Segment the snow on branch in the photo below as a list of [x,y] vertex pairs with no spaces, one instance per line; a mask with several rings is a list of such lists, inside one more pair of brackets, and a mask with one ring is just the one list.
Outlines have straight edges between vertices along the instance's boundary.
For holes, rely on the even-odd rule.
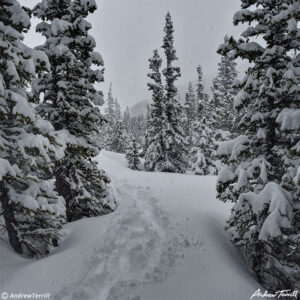
[[226,157],[230,156],[229,161],[233,161],[237,160],[238,156],[248,148],[248,145],[249,141],[247,136],[243,135],[229,141],[226,141],[222,143],[219,147],[217,151],[217,156],[221,157],[226,156]]
[[286,191],[277,184],[273,182],[269,182],[262,191],[258,194],[251,192],[245,193],[240,195],[238,203],[235,206],[234,210],[244,210],[244,207],[247,207],[247,202],[252,208],[253,213],[259,216],[263,211],[269,204],[268,215],[263,224],[259,235],[259,239],[263,240],[267,240],[271,238],[275,238],[282,235],[282,229],[286,229],[291,228],[293,219],[293,211],[292,196]]
[[300,109],[288,109],[286,108],[281,111],[276,120],[277,123],[280,124],[281,128],[281,130],[299,130],[300,128]]

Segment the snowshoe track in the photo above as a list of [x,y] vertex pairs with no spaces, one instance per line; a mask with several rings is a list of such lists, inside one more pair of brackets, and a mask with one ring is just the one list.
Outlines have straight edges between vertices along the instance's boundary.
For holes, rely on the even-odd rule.
[[[162,209],[155,198],[153,198],[148,190],[142,187],[133,187],[125,181],[117,183],[117,197],[119,200],[120,206],[115,213],[109,232],[105,232],[101,239],[97,239],[100,245],[95,247],[86,255],[88,267],[88,271],[80,282],[75,283],[70,287],[63,290],[56,294],[55,299],[71,299],[77,300],[88,299],[111,300],[139,300],[140,296],[131,294],[135,286],[147,283],[160,281],[166,278],[169,272],[183,254],[183,250],[186,240],[183,235],[176,233],[176,228],[172,227],[170,221],[170,214]],[[122,208],[122,198],[127,197],[126,202],[132,205]]]

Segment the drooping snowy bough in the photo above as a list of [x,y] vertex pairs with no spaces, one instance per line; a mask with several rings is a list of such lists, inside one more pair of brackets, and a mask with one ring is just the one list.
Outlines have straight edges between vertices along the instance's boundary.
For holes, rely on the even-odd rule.
[[99,154],[99,147],[91,137],[93,133],[99,133],[99,128],[106,121],[96,105],[103,105],[103,94],[95,89],[94,84],[103,81],[103,69],[93,69],[92,65],[103,67],[103,61],[100,54],[94,50],[96,44],[94,38],[88,33],[91,28],[91,24],[85,18],[96,10],[96,2],[92,0],[60,0],[44,0],[33,8],[33,14],[43,20],[36,28],[46,39],[45,44],[37,48],[48,55],[50,63],[50,71],[46,72],[33,83],[33,92],[37,100],[42,93],[44,93],[43,103],[36,108],[40,114],[51,122],[56,130],[65,130],[67,146],[64,159],[57,164],[55,172],[57,191],[66,199],[67,219],[71,221],[79,219],[83,217],[96,216],[108,213],[115,209],[116,204],[109,187],[110,180],[104,170],[99,170],[92,158]]
[[[232,235],[233,243],[243,251],[258,279],[270,291],[299,288],[300,270],[300,219],[299,206],[300,124],[299,114],[300,108],[300,31],[299,27],[300,11],[300,1],[278,0],[242,0],[242,9],[234,15],[234,24],[249,22],[251,26],[246,29],[239,40],[231,38],[219,48],[218,52],[224,55],[229,53],[234,57],[248,60],[253,65],[247,69],[245,78],[239,83],[240,90],[235,99],[235,108],[242,112],[242,117],[238,128],[244,133],[219,147],[218,154],[227,165],[219,174],[217,188],[219,200],[235,202],[228,225]],[[258,36],[263,38],[260,43]]]
[[64,201],[54,190],[50,180],[53,176],[53,168],[56,160],[63,157],[63,145],[50,122],[41,119],[35,112],[33,105],[29,102],[26,87],[35,76],[36,72],[49,69],[49,61],[43,52],[29,48],[22,43],[23,35],[30,27],[30,17],[16,0],[8,0],[1,3],[0,14],[0,212],[3,216],[5,228],[7,232],[9,243],[16,252],[27,256],[44,255],[48,253],[50,247],[57,245],[61,237],[60,229],[65,217],[65,206]]

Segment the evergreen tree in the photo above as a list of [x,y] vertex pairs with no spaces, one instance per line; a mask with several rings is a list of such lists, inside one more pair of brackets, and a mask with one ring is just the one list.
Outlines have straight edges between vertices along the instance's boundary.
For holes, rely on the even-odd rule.
[[147,150],[149,146],[149,134],[148,129],[150,125],[151,111],[150,105],[148,103],[147,106],[146,120],[145,125],[145,134],[142,145],[142,152],[141,156],[144,157],[146,154]]
[[121,108],[119,103],[116,97],[115,102],[115,118],[116,120],[120,120],[121,118]]
[[176,172],[181,173],[185,172],[187,164],[186,159],[187,152],[186,150],[187,144],[182,126],[182,106],[176,101],[177,89],[174,84],[178,77],[180,77],[180,67],[173,67],[173,62],[177,60],[176,53],[174,46],[174,32],[172,20],[169,11],[166,16],[166,23],[164,29],[165,35],[162,48],[164,49],[166,57],[166,68],[162,71],[166,81],[165,90],[162,84],[162,80],[160,70],[162,64],[162,60],[155,49],[153,57],[149,60],[151,73],[147,76],[155,82],[153,83],[148,83],[149,90],[152,91],[152,98],[153,102],[151,106],[151,115],[148,128],[148,140],[149,146],[145,158],[145,166],[146,170],[151,171]]
[[54,176],[52,171],[55,160],[61,157],[62,150],[59,145],[63,142],[59,139],[50,123],[41,119],[35,112],[33,107],[29,102],[25,89],[38,72],[45,70],[49,67],[48,59],[43,52],[34,50],[23,44],[23,33],[30,28],[30,20],[29,16],[16,0],[12,0],[1,1],[0,14],[0,212],[3,216],[9,242],[12,248],[18,253],[30,256],[47,254],[51,246],[56,246],[61,236],[60,228],[65,217],[65,207],[63,199],[57,195],[49,181]]
[[216,128],[221,129],[228,131],[232,133],[235,131],[237,117],[234,110],[233,105],[233,101],[236,94],[234,87],[234,82],[237,77],[237,73],[235,69],[236,64],[232,58],[228,56],[222,56],[221,61],[218,65],[218,75],[214,78],[212,90],[213,94],[213,103],[215,108],[216,114]]
[[122,121],[120,120],[119,120],[109,127],[108,137],[106,143],[106,148],[107,150],[119,153],[125,153],[126,151],[127,146],[128,142],[128,137],[126,133],[125,128]]
[[182,126],[182,106],[176,101],[177,89],[175,86],[175,82],[181,75],[179,67],[172,66],[176,60],[178,60],[174,46],[174,34],[173,23],[169,11],[166,16],[166,23],[164,29],[165,34],[162,47],[164,50],[166,57],[166,67],[163,71],[166,83],[165,87],[164,104],[165,123],[164,125],[165,129],[163,133],[164,135],[163,159],[163,163],[161,166],[161,171],[183,173],[186,169],[186,148],[187,144]]
[[126,153],[126,160],[127,158],[129,168],[134,170],[138,170],[138,167],[140,163],[139,154],[139,147],[135,139],[133,138],[128,149]]
[[200,65],[198,65],[197,70],[197,82],[196,86],[197,102],[197,108],[198,120],[203,118],[205,116],[207,108],[208,102],[208,95],[205,93],[203,79],[203,74],[202,69]]
[[103,81],[103,69],[93,69],[91,65],[103,66],[103,61],[100,54],[94,51],[96,41],[88,33],[91,28],[91,24],[85,20],[88,15],[96,10],[96,1],[73,0],[44,0],[33,9],[33,14],[44,21],[37,25],[37,31],[43,34],[46,39],[45,44],[37,48],[48,54],[51,67],[50,72],[44,73],[32,86],[37,99],[43,91],[44,97],[43,103],[36,108],[42,116],[50,120],[56,130],[65,130],[68,140],[68,146],[65,152],[65,158],[57,164],[55,173],[57,191],[66,199],[67,219],[71,221],[79,219],[83,217],[96,216],[108,213],[115,209],[115,202],[108,186],[110,180],[104,171],[99,169],[92,158],[99,154],[99,149],[91,137],[93,132],[98,133],[100,126],[104,124],[104,119],[96,105],[103,103],[103,94],[95,89],[94,84]]
[[125,112],[124,111],[123,121],[126,132],[128,135],[130,132],[130,122],[131,116],[130,111],[128,106],[127,105]]
[[148,83],[148,87],[152,94],[152,101],[150,109],[150,117],[147,125],[148,139],[148,147],[145,156],[145,169],[148,171],[153,171],[160,170],[160,166],[162,165],[163,158],[162,154],[165,146],[164,137],[165,123],[166,115],[165,117],[164,96],[164,91],[162,83],[162,79],[160,70],[162,64],[162,60],[159,55],[157,50],[154,50],[154,54],[152,58],[149,59],[149,67],[152,72],[148,74],[148,77],[153,80],[153,83]]
[[194,121],[192,129],[193,134],[192,137],[192,146],[190,152],[190,166],[192,171],[197,175],[217,175],[216,152],[217,145],[214,137],[214,133],[207,123],[206,118],[204,118],[200,121]]
[[177,101],[178,103],[182,103],[181,96],[180,92],[178,90],[177,95]]
[[203,80],[203,73],[200,64],[197,68],[197,76],[196,92],[197,98],[195,106],[195,113],[187,128],[190,128],[190,132],[189,143],[190,147],[189,154],[189,166],[193,172],[198,175],[213,175],[217,174],[220,164],[215,155],[219,137],[224,136],[220,132],[216,131],[214,125],[216,124],[215,117],[215,106],[209,98],[208,94],[205,92]]
[[[272,291],[289,289],[294,290],[298,285],[300,277],[299,271],[300,267],[299,253],[300,245],[299,233],[300,228],[299,199],[299,133],[300,93],[299,89],[300,77],[299,69],[300,65],[300,30],[297,24],[300,18],[300,5],[298,1],[278,0],[242,0],[242,10],[234,15],[234,25],[246,22],[254,25],[248,27],[237,42],[232,36],[228,41],[219,48],[218,52],[224,55],[231,54],[235,58],[247,59],[253,65],[247,69],[246,77],[238,84],[240,90],[235,99],[235,107],[244,113],[238,127],[244,133],[231,141],[224,142],[218,149],[218,153],[227,165],[220,173],[217,186],[219,200],[235,202],[228,225],[233,234],[232,239],[234,244],[242,250],[260,282],[265,287]],[[252,40],[258,36],[263,38],[264,43]]]
[[143,138],[144,136],[145,138],[146,130],[146,123],[145,118],[143,115],[139,115],[139,116],[132,117],[130,121],[131,128],[130,131],[130,135],[132,135],[134,137],[138,144],[142,144]]
[[105,109],[105,115],[108,121],[108,126],[112,124],[113,124],[116,119],[116,102],[113,96],[112,91],[112,83],[110,83],[110,86],[106,102],[107,107]]
[[[216,130],[217,130],[216,125],[216,108],[214,102],[210,99],[208,94],[205,91],[205,87],[203,81],[203,73],[200,64],[197,68],[197,73],[198,77],[196,86],[197,102],[197,118],[196,116],[197,121],[201,121],[204,117],[206,119],[206,123],[211,129]],[[196,124],[196,128],[198,127]]]
[[102,141],[101,144],[105,149],[110,150],[109,144],[110,144],[111,135],[113,134],[113,125],[114,127],[116,120],[117,122],[117,111],[118,101],[113,96],[112,87],[112,83],[110,83],[110,85],[108,93],[106,102],[105,115],[107,122],[102,126],[103,132],[102,136],[99,136],[98,139]]
[[185,102],[183,107],[184,109],[184,128],[186,136],[187,136],[188,144],[191,145],[192,126],[195,121],[197,118],[197,103],[192,83],[190,81],[189,85],[188,90],[185,97]]

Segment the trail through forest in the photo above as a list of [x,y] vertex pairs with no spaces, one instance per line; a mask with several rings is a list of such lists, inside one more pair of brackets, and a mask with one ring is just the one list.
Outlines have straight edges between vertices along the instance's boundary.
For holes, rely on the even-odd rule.
[[215,199],[215,177],[133,171],[127,168],[124,155],[103,151],[98,158],[102,168],[111,176],[119,206],[115,212],[105,216],[80,220],[64,226],[64,239],[59,248],[55,249],[49,257],[33,262],[17,255],[9,249],[7,244],[1,241],[0,262],[1,273],[0,286],[1,291],[29,293],[51,293],[52,299],[147,300],[207,300],[239,300],[248,299],[259,287],[244,265],[240,256],[229,240],[229,236],[224,230],[225,220],[231,207]]

